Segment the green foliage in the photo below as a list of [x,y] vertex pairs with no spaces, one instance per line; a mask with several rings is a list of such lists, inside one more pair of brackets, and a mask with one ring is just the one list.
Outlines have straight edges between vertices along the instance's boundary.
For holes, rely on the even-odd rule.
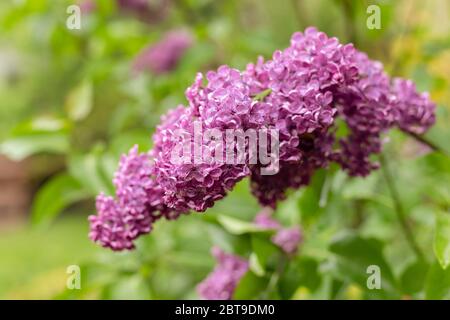
[[286,270],[281,277],[279,283],[279,291],[282,299],[291,299],[298,288],[307,288],[311,292],[315,292],[319,287],[322,280],[321,275],[319,272],[319,263],[313,258],[305,256],[296,257],[292,262],[290,262]]
[[86,80],[85,80],[76,87],[68,94],[66,103],[65,108],[69,118],[74,121],[78,121],[82,120],[88,116],[91,111],[92,107],[92,102],[93,92],[92,83]]
[[429,270],[429,266],[426,262],[418,260],[409,265],[404,271],[401,276],[401,287],[403,292],[407,294],[415,294],[423,290],[428,270]]
[[61,174],[51,178],[38,192],[35,197],[32,210],[32,219],[33,223],[38,224],[47,223],[53,219],[64,209],[70,204],[85,198],[89,196],[78,182],[72,176],[65,174]]
[[425,288],[425,299],[450,299],[450,269],[443,270],[439,264],[435,262],[431,267],[428,273]]
[[266,278],[255,275],[252,271],[248,271],[243,277],[238,285],[234,294],[234,299],[257,299],[261,297],[261,295],[267,287],[269,280]]
[[330,251],[337,255],[337,259],[334,271],[339,279],[356,282],[362,288],[366,287],[368,276],[367,271],[369,266],[378,266],[381,272],[381,279],[382,287],[380,292],[384,294],[395,294],[397,286],[396,280],[389,265],[386,260],[383,254],[383,244],[375,239],[366,239],[353,234],[346,234],[333,241],[330,246]]
[[70,149],[68,134],[70,124],[62,118],[48,117],[40,117],[18,124],[11,133],[10,138],[0,143],[0,152],[15,160],[22,160],[34,154],[46,152],[58,154],[62,154],[67,153]]
[[225,230],[232,234],[239,235],[247,233],[262,232],[264,232],[264,230],[252,223],[240,220],[229,216],[223,215],[219,215],[217,218],[218,222],[223,226]]
[[437,258],[442,268],[445,269],[450,265],[450,214],[446,212],[438,212],[436,216],[436,226],[434,244],[434,250]]

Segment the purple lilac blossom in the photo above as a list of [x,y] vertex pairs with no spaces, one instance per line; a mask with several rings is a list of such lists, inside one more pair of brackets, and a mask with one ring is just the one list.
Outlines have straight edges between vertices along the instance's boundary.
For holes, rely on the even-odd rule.
[[412,81],[398,78],[393,81],[393,90],[395,97],[394,103],[397,111],[396,123],[402,130],[416,134],[424,134],[435,122],[435,105],[430,99],[428,93],[421,93],[417,92],[415,84]]
[[[246,94],[246,87],[240,79],[240,72],[223,65],[215,72],[208,72],[208,83],[205,87],[201,86],[202,76],[198,75],[194,85],[187,90],[186,94],[190,104],[189,108],[179,107],[165,119],[169,124],[164,123],[158,128],[154,139],[156,152],[154,152],[155,163],[156,181],[165,191],[164,200],[167,205],[177,211],[185,211],[190,209],[201,212],[212,206],[214,202],[222,198],[243,178],[249,175],[250,171],[246,163],[223,163],[196,161],[195,152],[191,149],[189,161],[174,164],[171,160],[175,149],[183,145],[193,145],[194,129],[194,122],[201,124],[203,129],[214,129],[223,130],[230,127],[235,128],[240,128],[242,119],[239,115],[240,110],[248,110],[253,102]],[[202,155],[206,153],[211,154],[216,151],[208,149],[216,147],[212,145],[202,144]],[[213,114],[205,113],[211,109],[216,109]]]
[[258,226],[265,229],[271,229],[275,230],[281,227],[280,223],[272,217],[272,209],[268,207],[265,207],[256,215],[254,219],[254,223]]
[[350,175],[359,176],[366,176],[373,170],[378,168],[378,164],[371,160],[369,156],[380,152],[382,147],[381,134],[394,124],[394,114],[391,103],[391,99],[389,79],[383,70],[382,64],[378,62],[372,61],[364,53],[358,52],[354,56],[353,62],[358,67],[358,80],[352,85],[340,89],[337,95],[336,104],[340,116],[345,122],[350,132],[348,136],[340,139],[339,141],[341,148],[334,153],[331,158],[340,164],[343,169],[347,171]]
[[259,170],[252,170],[252,192],[263,205],[275,207],[277,201],[284,199],[286,190],[290,188],[298,188],[309,183],[310,178],[316,169],[327,166],[333,141],[332,136],[328,133],[338,112],[333,104],[335,93],[340,87],[345,87],[357,81],[357,68],[349,61],[355,53],[355,49],[351,45],[343,46],[334,38],[329,38],[311,27],[304,33],[295,33],[291,40],[291,46],[283,51],[275,51],[273,59],[266,62],[260,57],[256,65],[249,64],[244,74],[253,94],[270,88],[270,92],[260,104],[264,105],[266,110],[270,110],[272,125],[279,130],[280,140],[280,172],[272,177],[259,175]]
[[[358,51],[350,44],[341,45],[336,38],[330,38],[313,28],[309,28],[303,33],[295,33],[292,38],[290,47],[282,51],[275,52],[273,59],[266,62],[261,58],[254,64],[248,65],[244,75],[253,95],[268,89],[271,91],[261,103],[268,110],[272,110],[273,123],[280,132],[280,172],[274,176],[262,176],[252,167],[252,191],[262,205],[276,206],[277,201],[284,199],[286,190],[290,188],[298,188],[309,183],[310,178],[318,168],[325,168],[331,160],[338,163],[351,175],[366,176],[379,165],[371,160],[371,155],[381,152],[382,146],[381,136],[388,129],[397,124],[402,130],[423,134],[434,122],[434,105],[425,94],[418,94],[411,82],[396,80],[391,84],[389,77],[385,74],[381,63],[369,59],[366,54]],[[339,139],[340,148],[332,148],[336,143],[335,131],[337,118],[342,119],[349,130],[348,136]]]
[[235,255],[225,253],[219,247],[213,247],[212,254],[215,258],[217,262],[215,269],[197,286],[197,291],[200,297],[207,300],[228,300],[232,299],[236,287],[243,275],[248,271],[249,265],[247,261],[240,257]]
[[128,154],[122,156],[119,164],[119,168],[114,177],[114,184],[116,188],[116,198],[100,194],[97,198],[97,209],[98,215],[89,217],[91,227],[90,238],[105,247],[108,247],[114,250],[133,249],[134,247],[133,241],[138,237],[151,231],[153,222],[163,216],[169,219],[173,215],[162,200],[163,191],[151,177],[154,169],[149,157],[148,153],[139,153],[136,145]]
[[[309,28],[303,33],[294,33],[289,48],[274,53],[272,60],[265,61],[260,57],[255,64],[249,64],[244,72],[224,66],[206,74],[207,83],[203,84],[203,75],[198,74],[192,86],[186,89],[187,107],[181,106],[163,116],[154,136],[154,149],[141,155],[134,148],[128,156],[123,157],[114,181],[117,190],[115,198],[100,195],[97,200],[98,216],[91,216],[91,238],[102,245],[117,250],[133,248],[133,239],[150,231],[154,221],[161,217],[172,219],[191,210],[204,211],[226,195],[240,179],[250,175],[252,191],[262,206],[275,207],[277,202],[285,198],[287,189],[306,186],[317,169],[327,167],[330,162],[337,162],[349,175],[365,176],[379,166],[370,157],[382,151],[382,133],[395,126],[406,132],[421,135],[435,123],[435,106],[426,93],[419,93],[411,81],[400,79],[390,80],[383,70],[382,64],[371,60],[363,53],[356,50],[351,44],[343,45],[335,38],[331,38],[313,28]],[[196,163],[193,152],[188,163],[172,163],[171,156],[177,145],[191,145],[195,122],[205,129],[216,129],[223,133],[226,129],[249,129],[276,128],[279,133],[279,149],[280,171],[274,175],[261,175],[261,164],[250,164],[246,156],[244,163]],[[275,236],[272,240],[291,253],[295,247],[288,239],[301,239],[301,231],[288,230]],[[348,128],[348,135],[337,138],[336,131],[341,124]],[[216,152],[212,144],[206,142],[201,146],[209,152]]]
[[283,228],[279,222],[272,217],[272,208],[266,207],[259,213],[255,216],[254,223],[259,226],[265,229],[277,231],[271,239],[273,243],[280,247],[284,252],[291,255],[296,253],[300,244],[303,240],[303,236],[300,227],[295,226],[288,228]]
[[167,16],[171,1],[167,0],[151,0],[153,1],[145,0],[117,0],[117,5],[119,9],[135,16],[143,22],[150,24],[154,24],[163,21]]
[[301,243],[303,239],[301,231],[299,227],[294,226],[294,227],[280,229],[272,238],[272,242],[277,245],[285,252],[289,254],[294,254],[297,252],[299,244]]
[[174,30],[164,35],[163,39],[159,42],[151,45],[143,50],[135,59],[133,69],[136,72],[149,71],[157,75],[172,71],[176,66],[188,48],[191,47],[193,40],[192,36],[187,30]]

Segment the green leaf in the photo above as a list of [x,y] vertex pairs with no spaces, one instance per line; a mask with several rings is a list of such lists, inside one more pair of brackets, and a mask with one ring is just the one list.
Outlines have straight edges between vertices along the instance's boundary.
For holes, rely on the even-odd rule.
[[376,197],[376,193],[377,183],[379,179],[378,174],[374,173],[369,176],[363,178],[359,177],[348,178],[345,184],[341,190],[343,198],[346,199],[366,199],[370,200]]
[[54,133],[39,133],[30,135],[18,136],[7,140],[0,144],[0,152],[12,159],[19,161],[29,156],[36,154],[45,152],[54,153],[66,153],[69,149],[69,142],[67,134],[56,132]]
[[262,234],[252,234],[251,239],[251,244],[253,253],[260,267],[262,268],[263,272],[262,274],[255,272],[256,274],[260,275],[264,274],[268,267],[274,266],[279,258],[280,250],[271,242],[270,236],[266,236],[266,237]]
[[69,171],[71,175],[93,195],[103,192],[109,194],[113,193],[112,183],[108,179],[108,175],[105,171],[102,154],[98,152],[92,152],[86,155],[76,154],[71,155],[69,159]]
[[44,116],[39,116],[27,121],[22,122],[17,125],[12,132],[13,136],[17,137],[18,136],[31,135],[39,133],[47,133],[56,132],[67,133],[70,128],[70,123],[65,119],[49,115]]
[[440,264],[436,262],[431,267],[427,275],[425,289],[425,299],[433,299],[435,300],[440,299],[450,299],[450,268],[443,270]]
[[68,135],[70,127],[69,123],[63,119],[49,116],[39,117],[19,123],[12,131],[11,136],[0,145],[0,153],[4,154],[14,160],[21,160],[27,157],[35,154],[47,152],[52,153],[66,153],[69,149],[69,139]]
[[323,210],[320,206],[321,195],[323,186],[325,182],[326,174],[324,170],[319,170],[313,177],[311,183],[308,187],[303,189],[298,201],[298,206],[302,219],[302,223],[308,224],[314,221],[319,215]]
[[266,273],[264,268],[260,261],[260,260],[254,252],[253,251],[250,255],[249,260],[249,266],[250,270],[254,272],[257,276],[264,276],[265,274]]
[[443,212],[438,212],[436,216],[436,225],[434,239],[434,251],[437,258],[442,268],[445,269],[450,265],[450,214]]
[[135,299],[133,300],[142,299],[147,299],[151,298],[149,289],[147,281],[140,274],[135,274],[127,277],[120,277],[113,282],[109,288],[108,299],[119,299],[126,300]]
[[381,282],[382,290],[394,292],[397,285],[391,269],[384,257],[382,251],[382,243],[375,239],[364,238],[352,233],[347,233],[342,236],[331,243],[330,247],[330,251],[337,255],[338,259],[336,267],[341,276],[360,285],[363,288],[367,288],[367,280],[370,275],[367,272],[369,266],[374,265],[380,267]]
[[35,197],[32,207],[32,222],[35,224],[41,224],[50,222],[54,218],[65,208],[69,205],[85,198],[88,196],[79,183],[74,178],[67,174],[61,174],[54,177],[50,180],[42,187],[39,190]]
[[128,153],[130,149],[136,145],[139,147],[139,151],[143,152],[148,151],[151,147],[152,142],[150,138],[149,134],[147,130],[132,130],[134,131],[129,131],[125,133],[121,133],[121,134],[114,137],[111,143],[110,148],[111,152],[115,155],[120,156],[121,154]]
[[207,231],[211,241],[214,245],[218,246],[226,251],[233,252],[240,255],[246,255],[250,252],[251,248],[250,243],[250,237],[234,235],[229,233],[217,224],[209,223],[207,227]]
[[317,261],[309,257],[303,256],[297,257],[294,260],[290,261],[285,271],[282,275],[279,281],[279,289],[282,299],[290,299],[294,294],[299,287],[306,287],[310,292],[314,292],[320,286],[321,282],[320,276],[318,272],[319,266]]
[[267,232],[268,231],[259,227],[253,223],[245,221],[232,217],[224,215],[218,215],[217,220],[229,233],[239,235],[247,233],[263,232]]
[[75,121],[80,121],[87,117],[91,111],[92,107],[93,93],[93,87],[91,82],[87,80],[84,80],[68,94],[65,106],[65,108],[68,114],[69,118]]
[[265,277],[259,277],[252,272],[253,271],[248,271],[241,279],[234,292],[233,299],[239,300],[252,299],[257,299],[261,294],[267,287],[269,279]]
[[250,183],[249,179],[244,179],[237,183],[233,189],[228,193],[226,201],[218,201],[208,212],[214,212],[218,214],[225,214],[225,212],[227,216],[238,218],[237,219],[249,221],[253,220],[256,212],[258,212],[261,208],[257,202],[255,198],[251,193],[250,188]]
[[412,294],[419,292],[423,289],[425,283],[425,279],[429,268],[428,264],[422,261],[416,261],[407,267],[401,276],[401,285],[403,293]]

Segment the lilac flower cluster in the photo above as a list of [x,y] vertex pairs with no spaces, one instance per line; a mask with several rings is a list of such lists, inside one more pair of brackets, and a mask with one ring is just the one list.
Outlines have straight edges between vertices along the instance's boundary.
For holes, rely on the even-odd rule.
[[265,229],[277,231],[272,238],[272,242],[278,246],[286,253],[291,255],[296,253],[300,244],[303,240],[303,236],[299,226],[295,226],[288,228],[283,228],[278,221],[274,219],[271,215],[271,208],[265,208],[255,217],[254,222],[259,226]]
[[[269,89],[271,93],[261,102],[271,113],[274,126],[280,131],[280,172],[275,176],[260,176],[257,170],[252,170],[252,191],[262,204],[275,207],[277,201],[283,199],[288,188],[296,188],[309,183],[310,178],[318,168],[326,167],[330,161],[338,162],[350,175],[365,176],[379,166],[370,159],[372,154],[380,153],[382,147],[381,136],[383,132],[395,125],[406,131],[418,133],[424,133],[435,121],[434,111],[435,107],[426,94],[419,94],[410,81],[395,79],[392,83],[384,72],[382,64],[369,59],[366,54],[358,51],[351,44],[341,45],[336,38],[330,38],[313,28],[309,28],[303,33],[295,33],[292,38],[290,47],[282,51],[275,52],[273,59],[265,62],[260,58],[257,63],[248,65],[244,74],[253,94]],[[340,120],[347,126],[349,132],[346,137],[337,138],[335,132]]]
[[265,62],[260,57],[256,65],[250,64],[244,73],[253,92],[269,89],[270,93],[261,104],[271,105],[272,123],[280,132],[280,171],[276,177],[260,176],[257,170],[252,170],[252,191],[262,204],[274,207],[276,202],[284,198],[286,189],[291,188],[298,188],[309,183],[310,178],[316,169],[326,166],[330,157],[334,140],[330,133],[337,111],[335,104],[335,97],[340,88],[346,88],[357,81],[358,70],[352,61],[356,51],[351,45],[343,46],[334,38],[329,38],[311,27],[304,33],[295,33],[292,38],[290,47],[282,51],[275,52],[272,60]]
[[[154,149],[140,156],[135,148],[122,159],[115,180],[117,191],[115,199],[100,195],[97,201],[99,215],[91,218],[91,239],[116,250],[133,248],[132,241],[141,234],[149,232],[154,221],[160,217],[175,218],[191,210],[203,212],[224,196],[239,181],[245,177],[250,176],[252,191],[262,205],[274,208],[279,200],[283,199],[287,190],[307,185],[317,169],[327,167],[330,162],[336,162],[351,175],[366,176],[379,165],[371,160],[371,156],[382,151],[382,133],[395,126],[414,134],[423,134],[435,122],[434,105],[426,94],[417,92],[412,82],[400,79],[390,80],[383,70],[382,64],[371,60],[363,53],[356,50],[351,44],[343,45],[313,28],[309,28],[303,33],[294,33],[289,48],[274,53],[272,60],[265,61],[260,57],[256,64],[249,64],[243,72],[225,66],[206,74],[206,82],[200,73],[186,92],[189,107],[179,106],[164,117],[154,136]],[[279,132],[279,172],[274,175],[261,175],[262,164],[250,164],[246,155],[244,163],[208,163],[195,161],[195,151],[187,163],[173,163],[170,158],[180,145],[192,146],[195,121],[205,128],[223,131],[229,129],[252,129],[273,128]],[[302,240],[300,232],[291,230],[279,233],[273,240],[290,253],[295,249],[290,239]],[[348,130],[347,136],[337,136],[336,132],[339,125],[345,125]],[[209,153],[217,152],[214,145],[205,143],[204,147]]]
[[[194,120],[205,128],[215,128],[222,130],[230,126],[240,128],[242,119],[236,114],[242,114],[244,118],[248,116],[247,112],[251,106],[252,100],[245,91],[246,87],[240,79],[240,73],[236,70],[223,66],[216,72],[207,73],[208,82],[207,86],[202,87],[202,77],[199,73],[193,86],[188,89],[186,95],[190,104],[190,108],[179,107],[163,119],[162,125],[158,127],[154,137],[155,181],[165,190],[164,201],[169,207],[179,211],[193,210],[201,212],[212,206],[214,202],[224,197],[229,190],[239,181],[251,173],[247,164],[207,163],[194,159],[195,153],[191,151],[192,157],[187,163],[173,163],[171,159],[174,149],[181,145],[193,146]],[[211,154],[215,150],[207,150],[216,146],[205,144],[202,150]]]
[[[213,247],[212,252],[217,261],[217,265],[213,271],[197,286],[197,291],[201,298],[209,300],[227,300],[232,299],[236,287],[242,277],[249,269],[249,264],[247,260],[235,255],[224,253],[219,247]],[[299,245],[303,239],[301,231],[299,227],[283,228],[278,221],[271,216],[273,210],[266,207],[260,213],[255,216],[254,223],[263,229],[272,230],[276,230],[275,234],[272,238],[272,242],[281,248],[287,254],[292,255],[296,253]]]
[[213,247],[212,253],[217,262],[217,266],[215,268],[197,287],[198,294],[204,299],[209,300],[230,300],[232,297],[238,283],[242,277],[248,270],[249,266],[247,261],[238,256],[226,253],[217,247]]
[[272,239],[273,243],[279,246],[285,252],[289,254],[294,254],[297,252],[299,243],[301,243],[302,239],[302,233],[298,227],[291,227],[289,228],[280,229],[275,235]]
[[394,101],[396,113],[396,123],[398,127],[407,132],[410,132],[416,134],[422,134],[435,123],[435,114],[434,112],[435,108],[433,103],[429,98],[428,93],[418,93],[416,89],[415,85],[412,81],[396,78],[393,83]]
[[118,8],[123,11],[127,12],[135,16],[143,22],[151,24],[157,23],[165,19],[168,13],[170,7],[171,1],[167,0],[159,0],[155,1],[143,0],[116,0]]
[[155,74],[160,74],[168,72],[174,69],[181,58],[189,47],[191,47],[193,40],[192,36],[187,30],[174,30],[164,35],[163,40],[144,49],[135,59],[133,66],[134,72],[150,71]]
[[98,197],[96,202],[98,215],[90,216],[91,230],[89,235],[91,239],[105,247],[109,247],[113,250],[134,249],[133,241],[138,237],[151,231],[153,222],[163,216],[168,218],[172,217],[171,211],[162,201],[163,191],[159,185],[151,178],[154,170],[148,153],[139,154],[136,145],[128,155],[123,155],[120,161],[118,170],[115,175],[114,182],[116,189],[116,200],[112,197],[101,194]]

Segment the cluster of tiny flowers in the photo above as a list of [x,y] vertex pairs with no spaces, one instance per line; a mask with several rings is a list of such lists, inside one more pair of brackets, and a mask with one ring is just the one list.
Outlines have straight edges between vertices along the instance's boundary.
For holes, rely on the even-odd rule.
[[272,242],[282,249],[286,253],[291,255],[296,253],[300,244],[303,240],[303,236],[300,227],[295,226],[288,228],[283,228],[278,221],[274,219],[271,215],[271,209],[263,209],[260,213],[255,216],[254,223],[260,227],[269,230],[276,230],[275,235],[271,238]]
[[303,238],[300,228],[294,226],[294,227],[280,229],[274,236],[272,239],[273,243],[277,245],[285,252],[289,254],[294,254],[297,252],[299,244],[302,242]]
[[[384,72],[382,64],[371,60],[363,53],[356,50],[351,44],[343,45],[335,38],[331,38],[313,28],[309,28],[303,33],[294,33],[289,48],[274,53],[272,60],[265,61],[260,57],[255,64],[249,64],[243,72],[226,66],[207,73],[205,80],[200,73],[186,92],[188,107],[180,106],[163,116],[154,136],[154,149],[143,155],[138,155],[136,150],[123,159],[115,180],[117,190],[116,199],[98,196],[98,217],[91,217],[91,238],[105,246],[117,249],[132,248],[132,240],[139,235],[150,231],[152,223],[159,217],[174,218],[191,210],[202,212],[221,199],[244,177],[250,176],[252,192],[263,206],[275,208],[277,202],[284,199],[287,190],[307,185],[316,170],[327,167],[330,162],[336,162],[352,176],[366,176],[378,166],[370,157],[382,150],[382,134],[394,126],[413,134],[423,134],[435,121],[435,106],[426,94],[417,92],[412,82],[400,79],[391,80]],[[265,165],[249,163],[247,154],[244,162],[220,163],[196,160],[194,151],[186,162],[174,163],[171,157],[180,147],[195,148],[195,123],[199,123],[203,129],[215,129],[221,132],[230,129],[276,129],[279,134],[279,171],[274,175],[263,175],[261,168]],[[272,240],[289,252],[295,250],[289,239],[301,239],[301,233],[291,229],[280,234]],[[204,142],[202,155],[225,151],[216,149],[217,143]],[[337,136],[337,127],[344,125],[348,129],[345,136]]]
[[[218,263],[215,268],[197,287],[197,291],[200,297],[207,300],[227,300],[232,299],[236,287],[244,274],[248,271],[249,267],[248,261],[238,256],[226,253],[217,247],[213,247],[212,253]],[[271,216],[272,212],[271,208],[264,208],[260,213],[255,216],[254,223],[259,227],[263,229],[277,231],[272,238],[272,242],[279,247],[287,254],[292,255],[296,253],[300,244],[303,239],[302,233],[299,227],[295,226],[290,228],[283,228],[278,221]]]
[[435,121],[434,104],[429,98],[428,93],[418,93],[416,89],[415,85],[412,81],[403,79],[396,78],[393,82],[393,85],[395,109],[397,113],[396,120],[398,127],[407,132],[418,134],[423,134],[427,129],[433,125]]
[[172,71],[175,67],[188,48],[192,47],[193,40],[192,36],[187,30],[175,30],[167,33],[159,42],[144,49],[135,59],[133,67],[135,72],[149,71],[156,75]]
[[[287,188],[296,188],[309,183],[310,178],[317,169],[325,167],[332,161],[336,162],[352,176],[366,176],[379,165],[371,160],[371,155],[381,152],[382,146],[381,135],[388,129],[395,125],[405,131],[422,134],[435,122],[434,107],[427,94],[419,94],[410,81],[398,79],[391,81],[384,71],[381,63],[369,59],[366,54],[358,51],[351,44],[341,45],[336,38],[330,38],[313,28],[309,28],[303,33],[293,34],[290,47],[282,51],[275,52],[273,59],[265,62],[260,58],[257,63],[248,65],[244,74],[253,94],[267,89],[270,93],[260,103],[272,112],[273,125],[280,131],[280,172],[275,176],[261,176],[258,170],[252,170],[252,191],[263,205],[274,207],[279,200],[284,199]],[[338,125],[345,125],[348,129],[347,136],[337,138],[335,132]]]
[[154,24],[163,21],[167,17],[171,2],[170,0],[159,0],[155,1],[143,0],[116,0],[118,8],[123,11],[127,12],[135,16],[143,22],[150,24]]
[[356,51],[351,45],[343,46],[334,38],[329,38],[311,27],[304,33],[295,33],[291,40],[291,46],[283,51],[275,51],[272,60],[265,62],[260,57],[256,65],[252,64],[248,65],[244,75],[253,93],[265,90],[271,91],[263,101],[257,102],[265,107],[271,115],[271,125],[279,130],[280,140],[280,172],[274,177],[262,176],[258,174],[259,170],[252,170],[252,191],[262,204],[274,207],[277,201],[284,198],[286,189],[291,188],[298,188],[309,183],[310,178],[315,170],[326,166],[332,151],[333,139],[329,132],[337,112],[335,105],[335,96],[339,88],[345,88],[357,81],[358,69],[351,62]]
[[242,277],[248,271],[249,265],[247,261],[240,257],[235,255],[225,253],[219,247],[213,247],[212,254],[215,258],[217,262],[217,266],[215,268],[197,287],[197,291],[200,297],[207,300],[228,300],[232,299],[234,293],[237,285]]
[[[180,146],[194,147],[194,121],[203,128],[223,130],[229,127],[240,128],[241,118],[235,114],[240,113],[245,117],[252,101],[245,91],[246,87],[240,79],[240,73],[236,70],[223,66],[216,72],[207,73],[208,82],[207,86],[202,87],[202,75],[198,76],[193,86],[188,89],[186,95],[190,104],[189,108],[180,106],[163,119],[162,124],[158,127],[154,138],[155,180],[165,191],[164,201],[171,208],[177,211],[194,210],[200,212],[204,211],[226,195],[227,191],[232,189],[237,182],[249,175],[250,171],[246,163],[240,164],[236,163],[208,162],[196,159],[194,150],[189,150],[192,156],[181,163],[175,163],[171,160],[176,148]],[[201,154],[213,154],[215,150],[215,144],[203,144]],[[213,114],[208,110],[214,110]],[[222,148],[221,152],[226,153]]]
[[133,249],[134,247],[133,241],[138,237],[151,231],[153,222],[163,216],[170,218],[172,214],[170,209],[162,202],[163,191],[156,183],[154,179],[151,179],[154,169],[148,153],[139,154],[136,145],[127,155],[123,155],[120,161],[118,170],[115,175],[114,182],[116,189],[116,198],[100,194],[96,200],[98,214],[88,217],[91,224],[90,238],[105,247],[108,247],[114,250]]

